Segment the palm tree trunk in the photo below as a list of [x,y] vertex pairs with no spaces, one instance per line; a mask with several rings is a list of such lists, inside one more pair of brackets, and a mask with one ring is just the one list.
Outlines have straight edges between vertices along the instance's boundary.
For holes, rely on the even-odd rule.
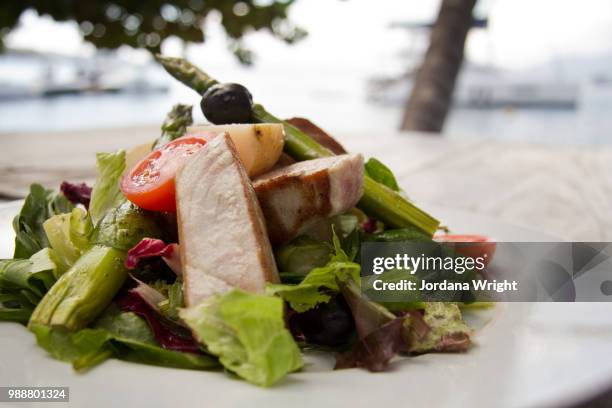
[[442,0],[438,16],[431,32],[430,43],[423,62],[417,73],[411,95],[405,106],[401,129],[434,132],[441,131],[452,101],[452,96],[457,76],[463,60],[465,40],[473,21],[472,13],[476,0]]

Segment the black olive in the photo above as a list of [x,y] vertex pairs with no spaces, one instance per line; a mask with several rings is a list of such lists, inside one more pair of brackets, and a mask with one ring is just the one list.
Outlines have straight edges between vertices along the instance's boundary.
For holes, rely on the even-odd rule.
[[346,303],[342,297],[335,297],[327,303],[319,304],[314,308],[303,313],[295,314],[291,319],[291,324],[297,326],[305,338],[307,342],[325,346],[337,346],[346,343],[355,329],[354,322],[351,312]]
[[236,83],[216,84],[207,90],[204,94],[200,103],[203,114],[209,121],[215,124],[247,123],[251,120],[252,108],[252,97],[248,89],[241,85]]

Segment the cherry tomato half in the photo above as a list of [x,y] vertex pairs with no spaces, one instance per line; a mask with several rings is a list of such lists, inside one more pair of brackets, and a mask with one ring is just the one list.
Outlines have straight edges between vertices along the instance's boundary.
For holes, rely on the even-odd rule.
[[457,243],[453,246],[457,252],[467,257],[474,258],[483,257],[485,266],[492,260],[496,249],[496,243],[486,236],[473,234],[442,234],[434,236],[434,240],[438,242]]
[[177,172],[191,156],[200,150],[206,143],[209,138],[187,135],[172,141],[153,151],[123,176],[120,187],[125,196],[136,205],[147,210],[172,212],[176,211],[175,186],[175,176]]

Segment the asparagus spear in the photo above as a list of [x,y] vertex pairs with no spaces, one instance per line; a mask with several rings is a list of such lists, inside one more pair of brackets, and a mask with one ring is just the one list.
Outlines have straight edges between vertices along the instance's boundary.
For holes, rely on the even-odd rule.
[[38,304],[31,316],[28,326],[37,325],[60,326],[72,331],[83,328],[92,321],[106,308],[123,284],[127,276],[127,271],[124,266],[123,261],[125,253],[110,247],[96,245],[83,254],[69,270],[60,277]]
[[201,95],[203,95],[206,90],[219,82],[212,78],[188,61],[182,58],[164,57],[157,53],[155,57],[171,75],[181,82],[193,89]]
[[[402,228],[414,225],[432,237],[439,225],[439,221],[384,185],[378,183],[366,176],[364,182],[364,194],[358,206],[367,213],[394,228]],[[334,155],[332,152],[295,127],[267,112],[263,106],[255,104],[253,108],[253,119],[258,122],[277,123],[283,123],[285,131],[285,152],[297,160],[306,160]],[[219,82],[207,75],[207,74],[184,59],[155,55],[157,59],[168,73],[201,95],[209,88]]]
[[181,136],[185,133],[187,126],[193,125],[192,110],[192,105],[176,104],[167,115],[161,127],[162,133],[160,137],[154,143],[153,148],[163,145]]

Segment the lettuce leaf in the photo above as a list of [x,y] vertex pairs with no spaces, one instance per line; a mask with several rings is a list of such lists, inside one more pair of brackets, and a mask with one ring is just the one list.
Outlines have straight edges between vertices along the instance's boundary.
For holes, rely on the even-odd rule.
[[59,273],[60,265],[52,249],[45,248],[34,254],[30,259],[18,260],[0,260],[0,320],[8,320],[26,323],[35,307],[46,292],[54,283]]
[[177,279],[173,284],[169,285],[167,292],[167,299],[159,304],[159,308],[161,313],[169,319],[173,321],[179,321],[179,309],[184,307],[184,302],[183,285],[182,281]]
[[365,164],[365,174],[376,181],[386,186],[395,191],[400,191],[399,186],[395,177],[392,171],[380,161],[374,158],[370,158]]
[[219,366],[218,362],[213,357],[203,354],[185,353],[164,349],[158,346],[146,322],[135,314],[130,312],[121,312],[116,306],[111,306],[105,312],[91,327],[73,333],[61,328],[42,325],[34,325],[30,328],[36,336],[38,344],[58,360],[70,362],[76,370],[82,371],[91,368],[113,356],[122,359],[146,364],[189,369],[211,369]]
[[180,315],[192,330],[200,342],[204,344],[211,353],[217,356],[225,368],[252,383],[262,386],[269,386],[279,381],[289,373],[303,366],[300,350],[285,325],[283,317],[283,303],[281,299],[269,296],[246,293],[240,290],[233,291],[204,300],[197,306],[181,310]]
[[216,368],[220,366],[216,358],[200,353],[181,352],[160,347],[145,320],[132,312],[122,312],[113,305],[92,325],[93,329],[106,331],[111,337],[112,342],[117,348],[115,355],[119,358],[131,361],[154,365],[190,369],[207,369]]
[[72,266],[81,255],[91,246],[90,242],[90,238],[93,228],[91,220],[88,213],[81,208],[74,208],[70,213],[54,215],[43,223],[43,227],[48,239],[50,245],[56,252],[64,266],[65,270]]
[[275,252],[278,267],[281,273],[291,273],[304,276],[314,268],[323,266],[328,263],[331,253],[330,247],[325,243],[306,236],[301,236],[278,248]]
[[24,259],[28,258],[43,248],[50,246],[43,228],[43,222],[53,215],[72,211],[72,206],[64,196],[54,194],[52,190],[48,190],[38,184],[31,184],[30,191],[24,202],[19,214],[13,220],[13,228],[16,234],[15,241],[15,248],[13,258],[18,259]]
[[350,261],[349,257],[342,248],[338,238],[334,233],[333,238],[334,250],[335,254],[331,256],[329,262],[324,266],[312,269],[300,283],[296,285],[284,284],[268,284],[266,287],[266,293],[270,295],[275,295],[279,296],[289,303],[292,309],[298,312],[304,312],[314,307],[318,304],[328,302],[332,297],[323,290],[338,292],[339,290],[338,281],[342,282],[351,279],[355,281],[359,281],[360,265]]
[[119,205],[124,197],[119,188],[120,180],[126,164],[124,150],[120,150],[114,153],[98,153],[96,157],[98,173],[94,187],[91,193],[91,199],[89,207],[90,216],[94,225],[103,218],[107,211]]
[[154,238],[159,238],[162,234],[154,214],[143,210],[139,208],[130,202],[126,200],[116,207],[111,208],[107,210],[104,216],[97,225],[92,235],[92,241],[97,244],[108,246],[126,252],[136,245],[145,237]]

